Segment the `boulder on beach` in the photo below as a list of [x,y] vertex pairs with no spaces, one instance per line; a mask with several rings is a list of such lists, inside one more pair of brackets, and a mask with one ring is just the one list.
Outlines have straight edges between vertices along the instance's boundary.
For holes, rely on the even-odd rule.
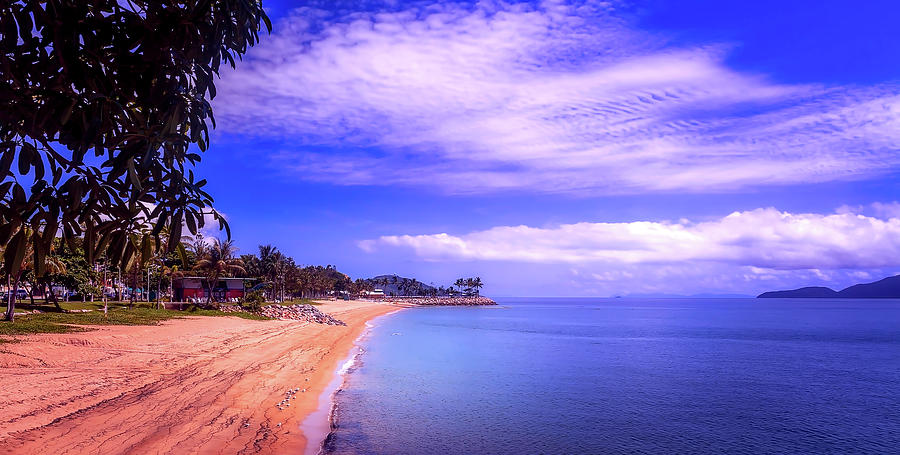
[[259,312],[260,315],[271,318],[282,319],[296,320],[329,325],[335,325],[346,326],[344,322],[329,315],[308,304],[299,304],[287,306],[275,304],[263,307]]

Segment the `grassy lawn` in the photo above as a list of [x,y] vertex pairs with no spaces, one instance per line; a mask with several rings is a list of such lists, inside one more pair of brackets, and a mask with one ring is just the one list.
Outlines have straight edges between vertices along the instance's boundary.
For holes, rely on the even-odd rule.
[[[150,307],[154,303],[136,302],[133,309],[128,309],[128,302],[116,302],[109,305],[109,311],[106,315],[101,311],[93,311],[85,313],[59,313],[53,305],[22,305],[21,309],[29,311],[35,309],[47,312],[36,314],[18,312],[14,322],[0,321],[0,342],[9,342],[15,340],[1,337],[41,333],[64,333],[91,330],[78,325],[155,325],[161,321],[191,316],[233,316],[246,319],[265,320],[269,318],[247,313],[226,313],[221,311],[200,309],[193,306],[186,307],[184,311],[166,310],[159,310]],[[102,302],[60,302],[63,309],[102,309]],[[6,307],[2,306],[0,311],[5,312]]]

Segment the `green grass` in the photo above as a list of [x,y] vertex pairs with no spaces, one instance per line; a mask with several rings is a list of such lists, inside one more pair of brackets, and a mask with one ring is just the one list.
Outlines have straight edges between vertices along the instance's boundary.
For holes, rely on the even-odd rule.
[[[258,315],[247,313],[226,313],[221,311],[200,309],[192,306],[187,308],[183,311],[169,310],[159,310],[147,307],[151,304],[145,302],[135,305],[134,309],[129,309],[119,303],[111,307],[107,315],[98,310],[86,313],[59,313],[52,304],[47,312],[36,314],[17,314],[13,323],[0,321],[0,337],[44,333],[64,333],[85,331],[90,329],[82,326],[111,325],[155,325],[162,321],[190,316],[207,316],[211,317],[232,316],[254,320],[264,320],[269,319]],[[69,307],[72,302],[62,303],[63,309],[77,309]],[[1,342],[9,342],[12,340],[0,338]],[[5,307],[0,307],[0,311],[5,311]],[[30,307],[26,309],[42,309]]]

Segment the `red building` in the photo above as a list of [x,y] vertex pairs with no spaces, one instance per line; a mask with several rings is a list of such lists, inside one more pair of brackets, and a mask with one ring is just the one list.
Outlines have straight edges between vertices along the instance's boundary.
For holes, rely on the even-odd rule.
[[[202,277],[185,277],[173,279],[173,301],[204,301],[208,299],[209,295],[209,280]],[[245,295],[244,278],[220,278],[212,290],[213,300],[219,302],[229,302],[240,301]]]

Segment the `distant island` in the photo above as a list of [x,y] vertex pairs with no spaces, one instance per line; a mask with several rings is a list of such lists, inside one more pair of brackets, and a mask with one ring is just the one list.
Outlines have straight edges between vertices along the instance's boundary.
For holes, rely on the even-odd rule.
[[771,291],[760,294],[757,298],[844,298],[867,299],[877,299],[900,298],[900,275],[888,277],[878,281],[862,284],[857,284],[846,288],[840,291],[836,291],[830,288],[818,286],[814,287],[807,287],[791,290]]

